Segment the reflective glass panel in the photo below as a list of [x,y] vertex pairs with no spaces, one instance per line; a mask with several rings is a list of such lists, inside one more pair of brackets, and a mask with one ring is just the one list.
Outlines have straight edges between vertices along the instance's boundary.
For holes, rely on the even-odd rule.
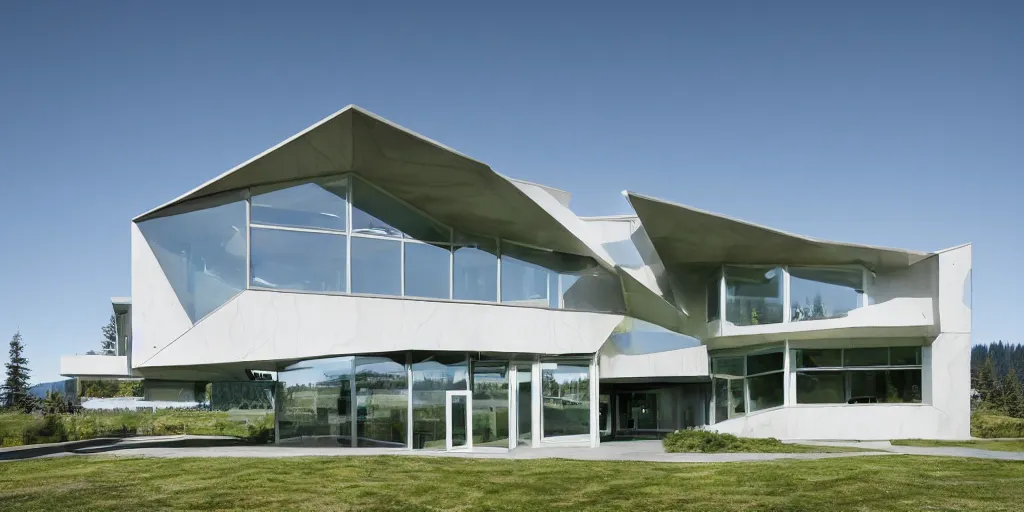
[[750,402],[750,412],[769,408],[782,406],[784,402],[784,384],[785,372],[777,372],[748,378],[747,383]]
[[720,422],[728,419],[729,415],[729,407],[728,380],[715,378],[713,382],[714,389],[715,411],[715,423]]
[[451,254],[448,246],[439,246],[423,243],[410,243],[405,244],[405,259],[404,263],[405,283],[405,295],[407,296],[450,299],[450,278]]
[[246,288],[246,248],[247,244],[246,201],[241,201],[220,206],[139,222],[138,226],[188,317],[194,323],[225,303]]
[[254,227],[251,232],[251,285],[255,287],[320,292],[346,292],[346,237],[342,235],[258,228]]
[[395,237],[407,236],[418,240],[434,242],[451,242],[451,230],[434,222],[361,179],[355,177],[353,184],[352,232],[356,233]]
[[593,259],[580,257],[580,264],[587,265],[584,269],[561,274],[562,307],[569,310],[620,313],[626,311],[622,295],[622,288],[618,276],[600,266]]
[[922,399],[922,372],[919,368],[915,370],[889,370],[886,372],[887,384],[885,401],[888,403],[921,403]]
[[542,378],[543,411],[542,418],[544,437],[589,434],[590,405],[589,386],[589,365],[581,362],[576,364],[568,363],[543,363]]
[[797,368],[817,368],[838,367],[842,367],[842,350],[836,349],[802,349],[796,351],[796,363]]
[[773,371],[779,371],[783,370],[784,364],[784,356],[783,352],[771,352],[769,353],[751,355],[747,357],[747,375],[753,375]]
[[720,319],[721,293],[721,276],[720,272],[716,272],[713,278],[708,281],[706,294],[707,302],[706,306],[707,316],[707,321],[709,322]]
[[921,365],[921,347],[890,347],[890,364],[894,366]]
[[734,324],[743,326],[764,324],[781,323],[783,319],[782,296],[782,270],[774,267],[726,267],[726,275],[727,303],[726,320]]
[[480,239],[459,234],[457,238],[454,253],[454,264],[453,299],[467,300],[497,302],[497,283],[498,261],[496,243],[493,239]]
[[326,229],[341,231],[346,231],[347,191],[347,180],[343,179],[320,183],[308,183],[253,196],[251,200],[250,223],[259,224],[293,227]]
[[791,321],[802,321],[847,317],[848,312],[860,307],[861,303],[863,272],[861,268],[826,268],[790,267]]
[[506,242],[502,246],[501,265],[501,302],[527,306],[549,307],[549,281],[558,278],[556,274],[539,263],[548,262],[555,258],[552,253],[516,245]]
[[859,348],[857,349],[848,349],[844,350],[845,366],[859,367],[870,366],[883,366],[888,365],[888,348]]
[[846,403],[844,372],[837,371],[835,372],[819,372],[797,373],[797,403],[806,404]]
[[351,284],[353,293],[360,293],[401,296],[401,243],[396,241],[353,236],[351,242]]
[[357,416],[358,446],[373,447],[406,447],[407,432],[408,400],[407,375],[402,354],[402,364],[388,357],[356,357]]
[[306,361],[294,364],[278,373],[277,410],[280,445],[331,446],[352,446],[351,430],[352,416],[353,357],[343,357]]
[[468,390],[468,370],[466,357],[462,355],[439,354],[430,356],[426,359],[417,361],[415,355],[412,368],[413,380],[413,448],[444,449],[446,440],[446,430],[445,403],[447,390]]
[[517,429],[519,442],[526,444],[531,443],[532,421],[532,370],[530,365],[517,365],[517,387],[518,393],[517,400],[518,424]]
[[738,417],[744,415],[746,411],[745,407],[744,386],[744,379],[729,379],[730,411],[730,418]]
[[713,373],[716,375],[720,375],[737,376],[741,377],[745,375],[744,368],[744,359],[741,355],[740,357],[718,357],[713,359]]
[[509,443],[508,374],[508,367],[507,363],[491,362],[479,362],[473,364],[473,398],[472,402],[473,416],[473,446],[486,446],[507,447]]

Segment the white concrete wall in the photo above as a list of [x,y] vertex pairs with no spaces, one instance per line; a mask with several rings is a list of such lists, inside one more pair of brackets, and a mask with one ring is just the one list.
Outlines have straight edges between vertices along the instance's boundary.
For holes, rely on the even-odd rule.
[[610,343],[600,352],[600,359],[601,377],[606,378],[636,378],[659,377],[705,377],[709,375],[709,367],[707,349],[703,346],[646,354],[631,355],[616,353],[609,348]]
[[834,405],[797,405],[752,413],[744,417],[717,423],[709,428],[717,431],[745,437],[773,437],[785,440],[885,440],[909,438],[942,439],[963,439],[969,437],[969,429],[964,431],[958,416],[928,405],[910,404],[865,404],[853,405],[838,404]]
[[214,364],[244,361],[283,361],[337,355],[412,350],[479,351],[549,354],[595,353],[623,318],[619,315],[436,301],[247,290],[233,299],[140,366],[149,367]]
[[131,270],[132,308],[132,364],[137,367],[191,328],[193,324],[185,312],[146,240],[136,224],[131,223]]

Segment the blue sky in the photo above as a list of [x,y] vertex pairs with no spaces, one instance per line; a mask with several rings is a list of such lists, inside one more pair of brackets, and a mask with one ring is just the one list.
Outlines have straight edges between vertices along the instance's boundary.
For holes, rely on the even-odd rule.
[[619,192],[626,188],[801,234],[851,242],[930,250],[974,242],[974,341],[1024,341],[1020,294],[1024,286],[1016,256],[1024,250],[1024,185],[1024,3],[1020,2],[574,2],[344,2],[282,4],[253,2],[37,2],[6,3],[0,11],[0,278],[0,340],[21,329],[36,382],[57,379],[59,355],[95,349],[110,311],[109,296],[129,295],[129,220],[236,165],[351,102],[475,157],[507,175],[570,190],[579,215],[630,213]]

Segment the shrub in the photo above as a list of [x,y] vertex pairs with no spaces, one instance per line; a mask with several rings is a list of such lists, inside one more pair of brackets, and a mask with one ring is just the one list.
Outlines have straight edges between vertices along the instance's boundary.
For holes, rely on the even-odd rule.
[[667,435],[663,440],[663,445],[667,452],[674,453],[734,453],[738,452],[759,453],[774,453],[791,451],[791,447],[774,438],[741,438],[730,434],[726,434],[700,429],[687,429],[676,431]]
[[1024,419],[1013,418],[990,412],[980,411],[973,413],[971,417],[971,433],[973,437],[988,438],[1017,437],[1024,437]]

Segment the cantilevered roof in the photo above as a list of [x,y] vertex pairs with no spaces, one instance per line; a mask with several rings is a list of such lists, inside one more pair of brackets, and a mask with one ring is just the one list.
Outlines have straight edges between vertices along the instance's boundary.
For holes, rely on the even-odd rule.
[[188,203],[241,194],[249,187],[288,182],[349,172],[358,174],[441,222],[467,232],[497,237],[565,252],[594,256],[586,245],[553,218],[509,180],[492,170],[489,166],[355,106],[350,105],[263,153],[172,201],[134,219],[140,221],[173,213],[187,207]]
[[872,270],[884,270],[906,267],[930,256],[930,253],[829,241],[792,234],[682,205],[625,191],[625,195],[640,219],[657,252],[666,266],[692,266],[732,264],[840,265],[845,264],[861,264]]

